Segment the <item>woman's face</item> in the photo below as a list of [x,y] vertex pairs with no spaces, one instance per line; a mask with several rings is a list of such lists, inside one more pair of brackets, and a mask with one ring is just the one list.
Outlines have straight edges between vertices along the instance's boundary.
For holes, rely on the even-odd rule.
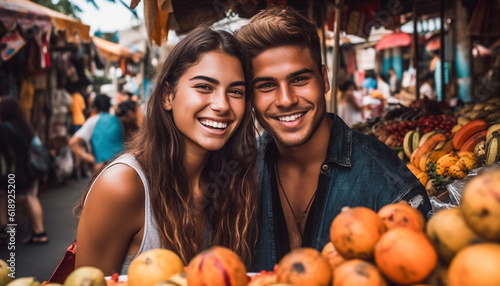
[[165,109],[172,112],[174,121],[178,129],[185,139],[187,150],[191,152],[196,151],[203,152],[220,150],[228,140],[232,136],[242,120],[245,112],[245,78],[241,63],[238,58],[221,52],[213,52],[204,53],[197,63],[186,70],[184,74],[180,77],[173,93],[167,95],[163,104]]

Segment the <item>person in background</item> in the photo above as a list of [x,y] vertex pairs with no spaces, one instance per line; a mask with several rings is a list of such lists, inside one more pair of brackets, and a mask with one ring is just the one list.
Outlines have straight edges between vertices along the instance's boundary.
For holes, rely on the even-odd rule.
[[363,106],[358,100],[354,94],[357,89],[355,83],[349,80],[343,83],[340,87],[341,92],[340,97],[338,101],[338,116],[343,119],[346,124],[350,126],[363,120],[362,115]]
[[390,91],[392,96],[396,95],[398,92],[398,77],[394,69],[394,68],[391,67],[389,70],[389,81]]
[[421,97],[427,97],[427,98],[435,100],[436,98],[436,94],[434,91],[434,77],[433,73],[429,72],[424,77],[424,82],[420,87],[419,91]]
[[[97,94],[93,102],[93,108],[96,115],[90,117],[76,133],[70,139],[69,144],[72,151],[81,159],[85,162],[95,165],[95,171],[97,172],[102,169],[107,162],[124,150],[124,140],[123,129],[119,120],[116,116],[109,114],[111,104],[109,96],[101,94]],[[85,143],[90,144],[92,148],[93,153],[89,152],[81,145]]]
[[376,211],[388,204],[404,200],[427,216],[431,210],[430,200],[424,187],[392,150],[376,138],[350,129],[340,117],[326,112],[326,94],[330,87],[326,68],[321,59],[321,46],[316,26],[293,8],[272,7],[261,11],[250,19],[249,23],[241,27],[237,33],[237,37],[252,64],[252,80],[254,95],[254,108],[257,119],[266,131],[260,138],[259,151],[260,204],[258,238],[254,269],[270,271],[290,250],[302,247],[311,247],[320,251],[330,239],[330,224],[343,207],[364,206]]
[[49,240],[45,230],[43,218],[43,209],[38,197],[38,192],[39,188],[38,179],[33,177],[28,170],[29,150],[32,140],[35,134],[25,117],[24,112],[19,102],[15,97],[9,96],[2,96],[0,102],[0,147],[0,156],[5,164],[1,164],[0,193],[0,203],[1,207],[0,218],[0,223],[2,227],[0,236],[4,239],[7,229],[7,193],[11,194],[12,189],[9,185],[9,174],[15,175],[15,196],[18,202],[25,202],[31,229],[31,234],[21,242],[24,244],[43,244],[48,242]]
[[[86,109],[86,105],[85,100],[81,93],[77,90],[72,90],[68,89],[68,91],[72,92],[71,97],[72,95],[72,103],[70,108],[72,115],[72,122],[70,132],[70,136],[76,133],[86,121],[85,111]],[[84,162],[73,152],[74,164],[73,175],[71,176],[75,179],[79,179],[81,175],[83,177],[87,177],[87,176],[84,170],[85,166]],[[86,142],[81,142],[84,144]],[[85,148],[84,146],[81,147]]]
[[373,90],[377,89],[377,77],[374,71],[372,70],[367,70],[365,73],[365,78],[362,83],[362,86],[363,96],[366,96],[370,94]]
[[174,251],[186,264],[201,251],[215,245],[227,247],[237,253],[244,262],[250,264],[256,237],[257,180],[255,172],[256,147],[247,64],[238,43],[232,34],[222,30],[216,31],[209,28],[198,28],[187,35],[171,51],[156,76],[158,83],[151,94],[144,124],[133,138],[124,154],[108,164],[90,185],[80,204],[81,212],[77,235],[76,267],[93,266],[100,269],[107,275],[117,272],[126,274],[131,261],[138,255],[148,250],[161,247]]
[[139,124],[139,116],[141,116],[140,109],[136,102],[131,100],[126,100],[118,105],[116,114],[120,120],[124,131],[125,142],[129,142],[131,139],[139,129],[140,125]]

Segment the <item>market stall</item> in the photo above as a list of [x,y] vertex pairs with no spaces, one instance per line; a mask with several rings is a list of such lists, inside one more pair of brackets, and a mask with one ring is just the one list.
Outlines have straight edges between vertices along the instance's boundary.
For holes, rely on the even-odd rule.
[[90,27],[64,14],[52,10],[27,0],[6,0],[0,2],[0,12],[2,51],[2,59],[0,69],[0,77],[2,81],[0,88],[0,96],[9,95],[17,97],[20,101],[30,122],[38,134],[44,145],[48,147],[54,160],[54,171],[52,175],[59,179],[72,170],[71,156],[67,144],[69,134],[67,125],[70,106],[72,102],[71,96],[66,89],[86,87],[91,81],[89,74],[95,53],[89,45],[90,39],[89,33]]

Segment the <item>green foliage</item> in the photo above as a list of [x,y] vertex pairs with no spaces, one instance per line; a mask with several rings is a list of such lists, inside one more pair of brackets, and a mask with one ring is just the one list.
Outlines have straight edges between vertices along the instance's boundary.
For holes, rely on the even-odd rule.
[[81,8],[68,0],[60,0],[55,4],[52,3],[52,0],[31,0],[31,1],[51,9],[59,12],[73,17],[78,20],[80,20],[80,18],[76,14],[82,12]]

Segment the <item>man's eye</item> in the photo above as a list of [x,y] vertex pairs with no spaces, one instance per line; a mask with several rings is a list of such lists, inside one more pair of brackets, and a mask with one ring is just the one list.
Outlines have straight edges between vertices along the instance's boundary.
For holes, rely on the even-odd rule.
[[255,88],[260,89],[270,89],[276,86],[274,85],[276,84],[270,83],[264,83],[259,85]]
[[292,81],[292,83],[302,83],[306,81],[308,79],[305,77],[296,77],[298,78],[294,78]]

